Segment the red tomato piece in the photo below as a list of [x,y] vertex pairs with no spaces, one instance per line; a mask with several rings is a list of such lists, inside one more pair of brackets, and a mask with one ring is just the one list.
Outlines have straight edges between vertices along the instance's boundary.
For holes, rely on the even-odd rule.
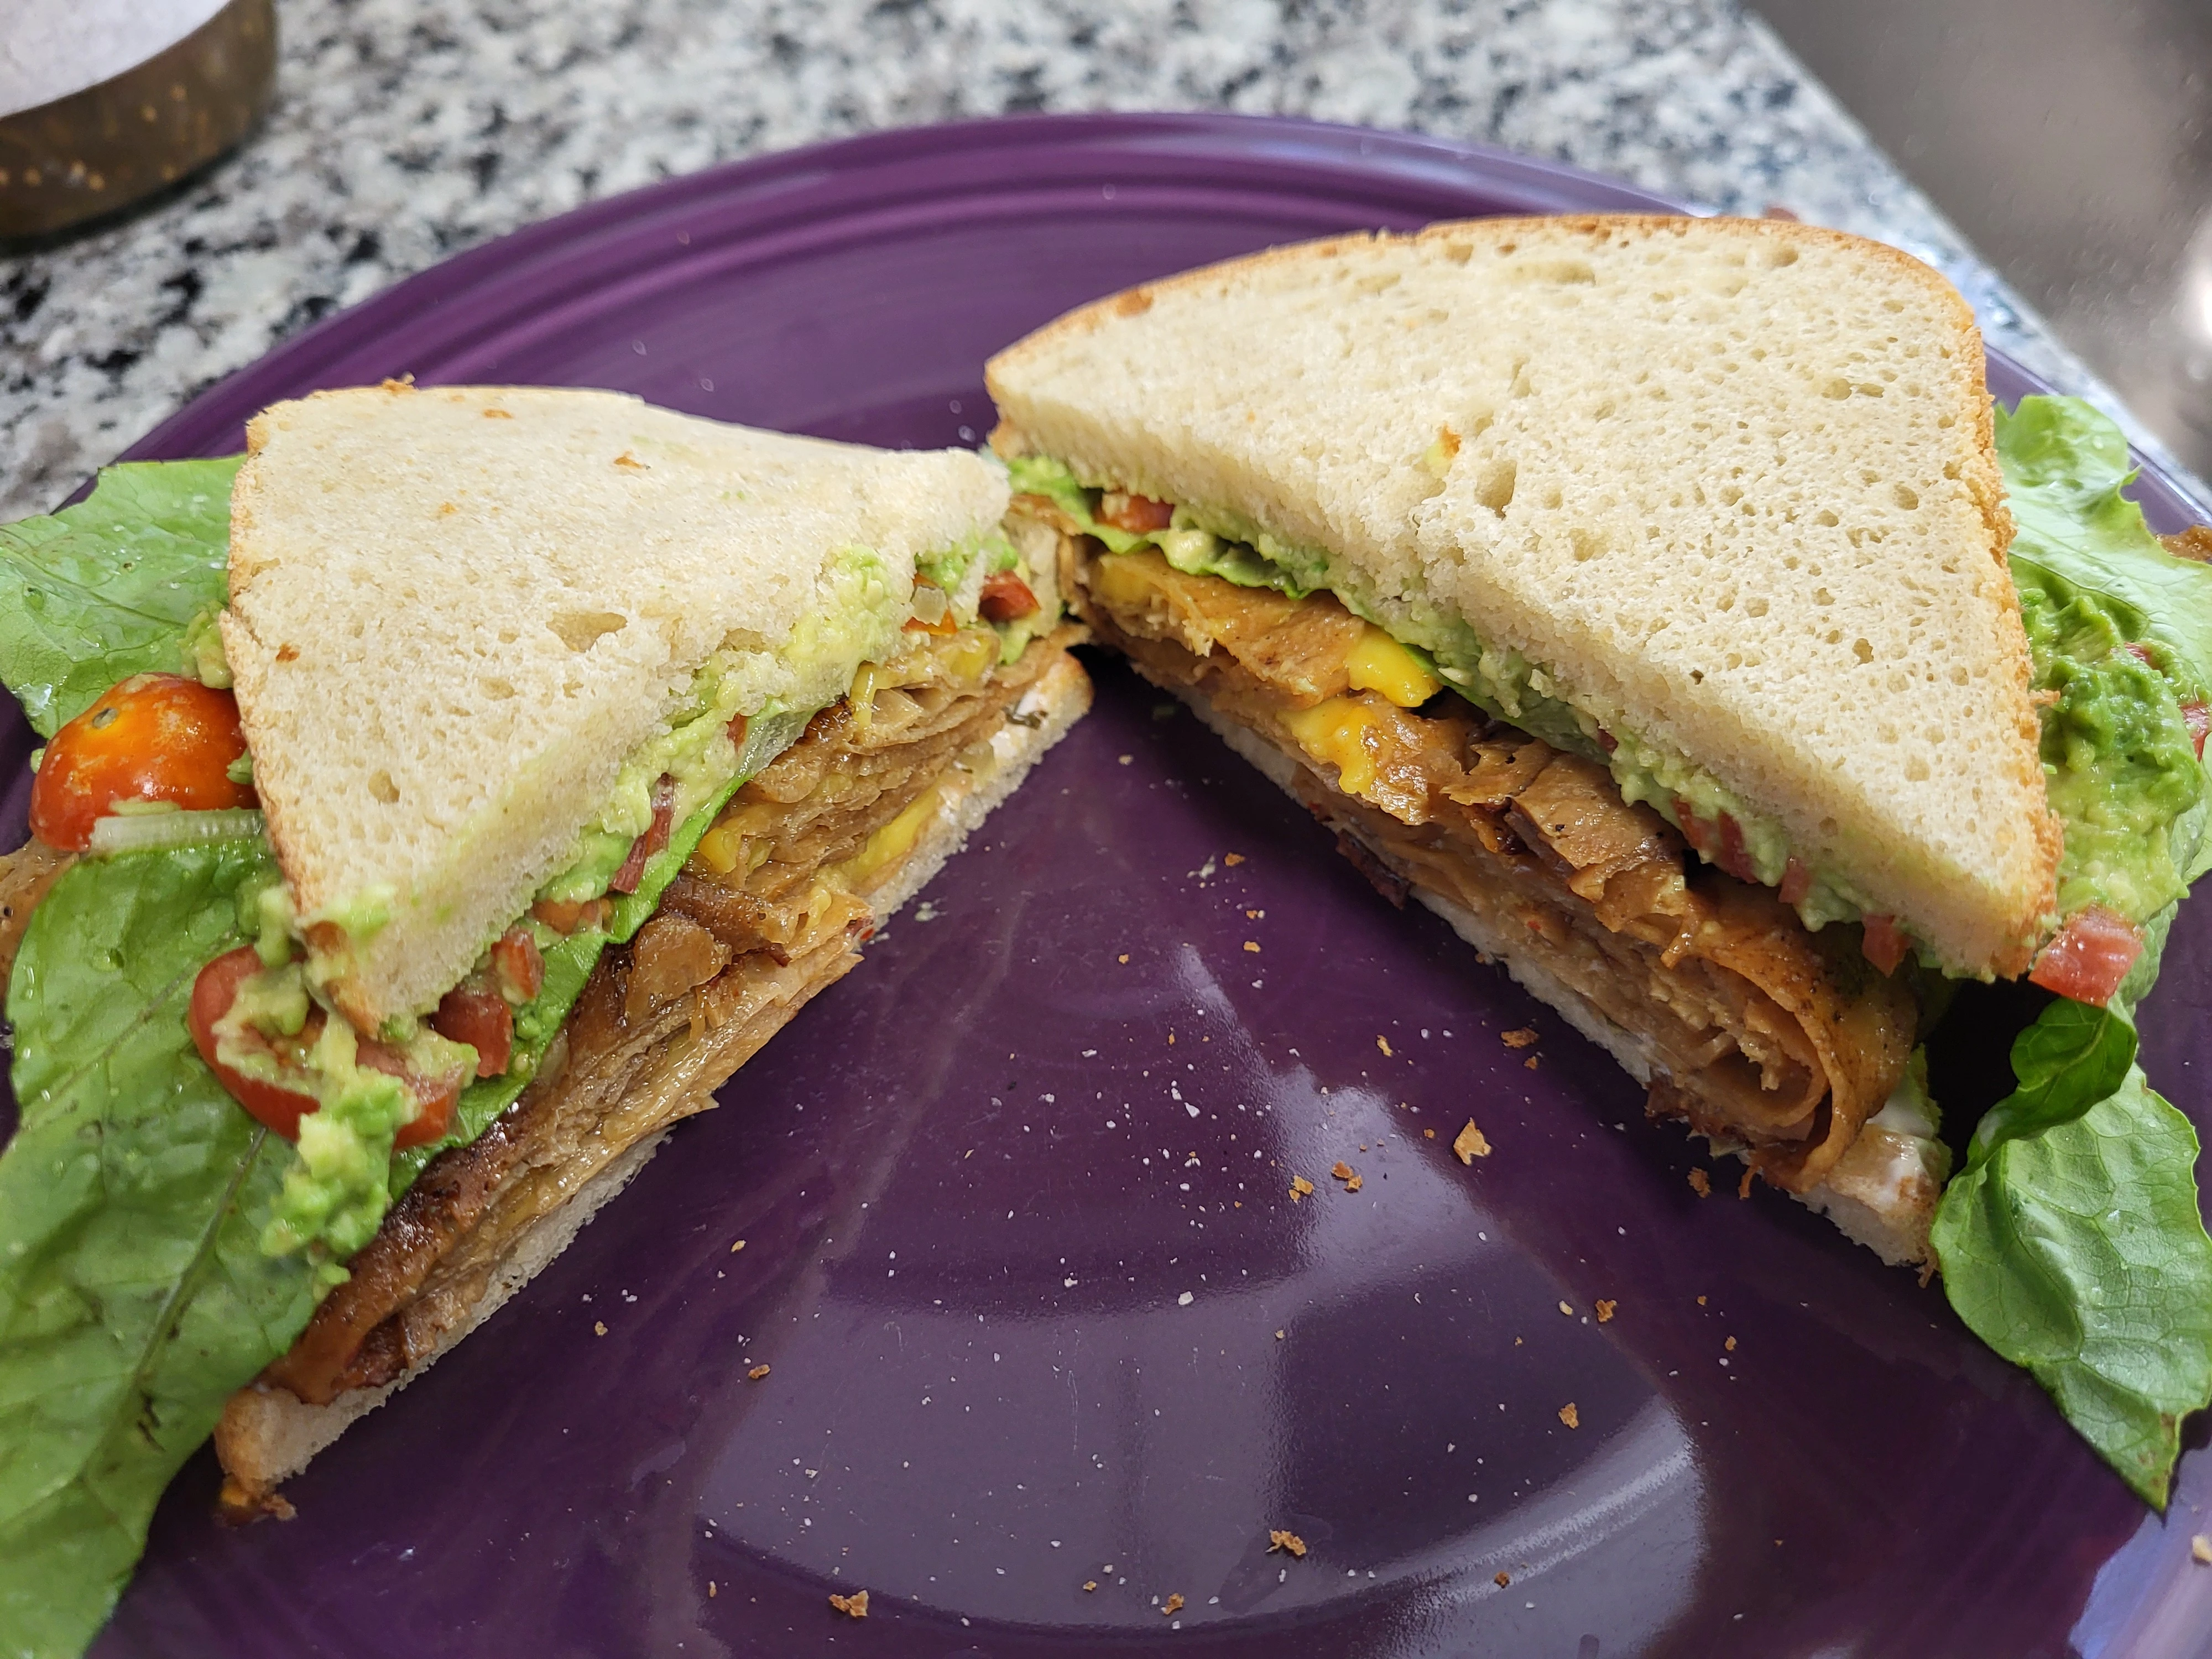
[[[318,1109],[319,1102],[311,1091],[291,1088],[242,1073],[218,1059],[216,1024],[228,1012],[244,982],[263,969],[257,950],[248,945],[225,953],[203,969],[195,981],[187,1010],[187,1023],[197,1050],[223,1086],[255,1120],[284,1139],[296,1140],[300,1117]],[[302,1049],[319,1036],[325,1016],[319,1007],[313,1007],[301,1033],[290,1042]],[[264,1039],[261,1046],[284,1063],[275,1045]]]
[[1891,974],[1906,956],[1910,942],[1906,934],[1897,925],[1893,915],[1869,915],[1863,917],[1863,951],[1866,958],[1885,975]]
[[[258,1044],[275,1061],[278,1073],[297,1076],[299,1087],[247,1075],[220,1060],[216,1026],[234,1003],[241,986],[263,968],[258,952],[249,945],[223,954],[204,968],[195,981],[187,1012],[187,1023],[196,1048],[217,1078],[249,1115],[283,1139],[297,1140],[301,1117],[319,1108],[303,1066],[303,1056],[320,1036],[328,1017],[319,1006],[312,1006],[301,1033],[290,1037],[271,1037],[249,1031],[243,1039]],[[447,1134],[463,1079],[458,1071],[446,1078],[426,1079],[410,1071],[400,1051],[365,1037],[356,1042],[358,1063],[401,1079],[416,1099],[416,1116],[398,1131],[395,1149],[432,1144]]]
[[1133,494],[1109,490],[1103,493],[1096,517],[1098,521],[1132,534],[1150,534],[1169,527],[1172,521],[1172,505]]
[[1698,818],[1686,799],[1676,797],[1673,802],[1679,830],[1692,848],[1710,859],[1717,851],[1717,837],[1714,826]]
[[2212,734],[2212,709],[2202,702],[2191,701],[2180,704],[2180,711],[2191,738],[2196,755],[2199,760],[2203,759],[2208,734]]
[[2146,665],[2156,669],[2158,665],[2154,654],[2147,646],[2140,642],[2129,642],[2123,647],[2127,653]]
[[2032,981],[2063,997],[2093,1006],[2103,1006],[2119,986],[2144,948],[2141,932],[2124,918],[2100,906],[2092,906],[2071,915],[2039,956],[2029,976]]
[[169,803],[186,811],[250,807],[256,801],[252,787],[231,781],[227,770],[246,751],[233,696],[173,674],[141,674],[118,683],[58,732],[47,747],[33,786],[29,828],[40,841],[57,850],[82,852],[89,846],[93,825],[120,800]]
[[1718,818],[1720,852],[1716,862],[1724,872],[1741,880],[1755,883],[1759,880],[1757,869],[1750,856],[1740,823],[1729,813],[1723,812]]
[[532,933],[520,927],[509,930],[491,948],[493,975],[499,992],[510,1002],[519,1005],[535,1000],[543,986],[544,969],[544,958]]
[[460,1068],[440,1077],[427,1079],[410,1070],[403,1052],[374,1039],[359,1038],[356,1046],[357,1064],[399,1079],[416,1098],[416,1116],[399,1128],[393,1141],[394,1151],[434,1144],[449,1132],[455,1106],[465,1078]]
[[1597,741],[1608,755],[1618,751],[1619,741],[1610,732],[1601,728],[1597,733]]
[[640,883],[647,860],[667,846],[672,830],[676,785],[672,776],[665,775],[656,781],[652,799],[653,818],[649,828],[635,841],[627,858],[609,883],[611,890],[626,894],[634,893]]
[[531,913],[533,918],[566,937],[583,929],[605,928],[612,915],[612,904],[603,897],[579,901],[542,899],[534,902]]
[[436,1032],[451,1041],[467,1044],[477,1051],[477,1078],[503,1076],[511,1063],[514,1030],[514,1012],[505,999],[494,991],[463,986],[446,994],[430,1021]]
[[1793,854],[1787,859],[1784,876],[1778,891],[1782,901],[1793,906],[1802,902],[1810,891],[1812,876],[1808,868]]
[[1012,572],[998,572],[985,579],[978,599],[978,612],[986,621],[996,623],[1008,623],[1036,612],[1040,605],[1028,585]]

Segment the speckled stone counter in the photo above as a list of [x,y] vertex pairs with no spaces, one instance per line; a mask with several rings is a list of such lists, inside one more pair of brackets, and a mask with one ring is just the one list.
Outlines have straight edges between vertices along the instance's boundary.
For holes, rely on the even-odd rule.
[[155,210],[63,247],[0,260],[0,520],[48,508],[196,392],[318,319],[459,250],[593,198],[720,161],[889,126],[1033,110],[1228,109],[1408,129],[1555,157],[1721,210],[1758,214],[1770,206],[1895,242],[1942,268],[1977,306],[1990,340],[2069,389],[2101,395],[2088,374],[2046,334],[1761,24],[1724,0],[282,0],[283,55],[276,111],[243,152]]

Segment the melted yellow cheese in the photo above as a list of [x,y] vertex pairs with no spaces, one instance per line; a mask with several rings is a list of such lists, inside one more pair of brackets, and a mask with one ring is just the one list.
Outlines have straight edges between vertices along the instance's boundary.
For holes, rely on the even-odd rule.
[[1374,714],[1353,697],[1328,698],[1310,708],[1286,713],[1283,718],[1292,735],[1308,756],[1338,768],[1340,787],[1348,793],[1365,796],[1375,781],[1374,758],[1365,738],[1376,722]]
[[1381,629],[1370,624],[1345,662],[1353,690],[1372,690],[1402,708],[1417,708],[1443,690],[1441,680],[1427,670],[1410,650]]

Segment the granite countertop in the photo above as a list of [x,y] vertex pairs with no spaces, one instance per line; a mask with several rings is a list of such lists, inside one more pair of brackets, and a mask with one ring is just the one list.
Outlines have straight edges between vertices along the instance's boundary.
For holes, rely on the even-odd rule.
[[1943,269],[1976,305],[1990,340],[2065,388],[2111,401],[1755,18],[1721,0],[280,0],[282,58],[274,113],[242,152],[154,211],[61,247],[0,260],[0,521],[49,508],[194,393],[306,325],[452,253],[592,199],[718,162],[884,127],[1023,111],[1200,109],[1292,114],[1468,139],[1560,159],[1714,209],[1755,215],[1771,206],[1897,243]]

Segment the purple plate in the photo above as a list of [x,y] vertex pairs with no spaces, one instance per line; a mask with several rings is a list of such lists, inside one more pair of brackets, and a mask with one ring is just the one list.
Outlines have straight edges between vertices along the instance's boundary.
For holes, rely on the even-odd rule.
[[[1206,1656],[2112,1656],[2205,1651],[2212,1573],[2188,1564],[2212,1461],[2191,1455],[2171,1520],[2153,1517],[2069,1431],[2031,1381],[1978,1346],[1942,1300],[1774,1193],[1694,1194],[1686,1139],[1644,1123],[1633,1084],[1422,913],[1390,911],[1304,815],[1119,667],[1100,664],[1098,708],[848,978],[814,1003],[512,1306],[290,1486],[299,1518],[228,1533],[210,1519],[216,1471],[204,1454],[175,1483],[102,1655],[1076,1656],[1157,1647]],[[715,171],[593,206],[463,256],[320,326],[200,398],[131,452],[168,458],[235,450],[244,417],[276,398],[387,376],[605,385],[716,416],[900,446],[970,442],[991,424],[980,373],[986,355],[1080,300],[1208,259],[1340,229],[1510,211],[1668,207],[1624,185],[1468,146],[1291,122],[1206,117],[1031,118],[884,135]],[[2149,1073],[2204,1126],[2212,911],[2179,927],[2146,1030]],[[2149,474],[2142,495],[2161,529],[2186,520],[2180,494]],[[1497,1152],[1468,1169],[1447,1149],[1471,1115]],[[827,1595],[866,1587],[865,1623],[831,1612]],[[1271,1528],[1300,1534],[1304,1557],[1267,1553]],[[2015,367],[1991,363],[2001,396],[2033,388]]]

